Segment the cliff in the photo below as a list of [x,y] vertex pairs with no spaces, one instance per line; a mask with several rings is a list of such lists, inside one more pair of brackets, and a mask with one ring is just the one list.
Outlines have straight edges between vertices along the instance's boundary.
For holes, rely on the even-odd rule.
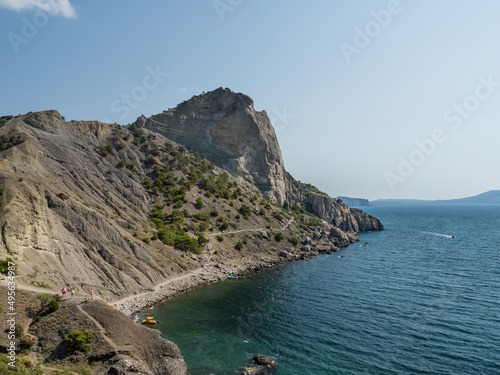
[[304,204],[323,220],[341,229],[357,233],[361,231],[382,230],[383,226],[377,219],[358,210],[352,210],[340,200],[336,200],[308,185],[299,182],[286,172],[278,142],[273,128],[265,111],[259,112],[255,110],[253,100],[244,94],[235,93],[228,89],[219,89],[193,97],[174,108],[148,118],[142,117],[137,120],[137,125],[158,133],[183,145],[189,149],[203,154],[216,165],[242,180],[251,183],[272,200],[280,205],[286,203],[291,206],[296,202]]
[[214,91],[194,97],[169,110],[138,122],[146,128],[161,134],[172,140],[204,155],[216,165],[226,170],[233,175],[255,186],[274,201],[282,205],[285,200],[285,169],[275,132],[265,111],[261,112],[255,111],[252,99],[240,93],[234,93],[227,89],[220,88]]
[[[335,251],[357,241],[357,232],[384,228],[378,220],[329,197],[312,186],[298,181],[286,173],[275,134],[265,112],[255,112],[251,98],[220,89],[191,99],[171,110],[147,119],[143,117],[127,127],[93,121],[67,121],[55,110],[0,118],[0,261],[11,260],[17,264],[16,282],[21,286],[38,285],[37,292],[56,292],[63,287],[75,287],[82,304],[65,303],[64,308],[79,319],[84,315],[103,326],[107,315],[114,317],[119,312],[106,310],[99,302],[86,302],[92,288],[97,299],[114,303],[126,296],[140,295],[142,307],[154,303],[157,286],[170,280],[195,275],[194,281],[161,292],[160,296],[169,296],[195,286],[225,278],[228,274],[266,267],[279,263]],[[22,323],[28,333],[19,340],[36,336],[40,341],[32,348],[42,354],[44,367],[67,359],[68,353],[53,347],[53,343],[60,343],[69,328],[54,332],[65,317],[52,314],[48,325],[39,325],[31,309]],[[140,350],[105,352],[106,356],[84,357],[96,366],[115,365],[114,373],[119,374],[136,369],[138,373],[167,374],[163,363],[144,352],[138,357],[128,358]],[[175,347],[153,337],[155,343],[143,343],[179,364],[169,373],[181,375],[185,373]],[[138,332],[131,328],[129,339],[105,328],[104,337],[125,346]],[[212,274],[201,274],[208,258]],[[5,350],[7,343],[0,341],[0,349]]]

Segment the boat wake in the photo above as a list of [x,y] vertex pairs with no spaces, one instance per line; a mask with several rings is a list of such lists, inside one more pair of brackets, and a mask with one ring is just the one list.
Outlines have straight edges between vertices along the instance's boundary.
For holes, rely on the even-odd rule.
[[421,232],[423,233],[437,236],[441,237],[450,238],[455,238],[455,236],[451,235],[438,233],[428,232]]

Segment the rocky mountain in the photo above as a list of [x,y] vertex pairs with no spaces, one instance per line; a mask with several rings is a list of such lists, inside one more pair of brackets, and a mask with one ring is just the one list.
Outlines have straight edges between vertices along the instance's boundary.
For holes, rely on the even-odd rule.
[[[190,99],[176,108],[126,126],[90,121],[67,121],[55,110],[0,117],[0,265],[12,260],[17,266],[16,282],[27,287],[37,285],[37,291],[55,293],[63,287],[76,289],[76,297],[86,300],[93,289],[95,298],[114,304],[124,297],[137,295],[142,298],[140,306],[147,306],[158,301],[149,297],[162,282],[181,276],[195,276],[195,280],[161,292],[159,296],[170,296],[198,285],[222,279],[228,275],[271,266],[280,262],[301,259],[338,250],[358,240],[356,232],[384,229],[377,219],[328,196],[313,186],[296,180],[286,172],[274,131],[265,112],[255,112],[250,97],[219,89]],[[54,315],[46,313],[42,319],[47,325],[41,325],[31,309],[21,323],[26,333],[20,340],[31,340],[31,335],[40,338],[36,347],[46,364],[67,361],[58,345],[63,343],[66,331],[56,329]],[[93,349],[80,359],[122,374],[129,365],[147,374],[163,374],[165,363],[142,353],[137,364],[120,351],[100,357]],[[91,316],[90,321],[105,325],[104,316],[113,315],[116,311],[107,311],[102,305],[87,305],[102,312],[97,315],[82,307]],[[183,374],[182,363],[173,346],[165,344],[172,361],[180,366],[171,374]],[[100,332],[109,339],[115,334],[105,329]],[[161,341],[153,340],[149,345],[163,347]],[[210,263],[211,274],[200,273]],[[68,311],[75,311],[73,305],[67,304]]]
[[286,201],[286,188],[285,169],[276,135],[269,119],[265,111],[259,112],[255,110],[253,100],[247,96],[240,93],[234,93],[230,90],[220,88],[214,91],[194,97],[180,104],[174,108],[146,119],[142,117],[137,121],[138,125],[160,134],[190,149],[205,155],[214,164],[226,170],[233,175],[255,186],[275,202],[281,205]]
[[383,229],[382,223],[359,210],[352,210],[340,201],[334,199],[310,185],[301,183],[286,172],[275,132],[265,111],[259,112],[255,110],[253,100],[244,94],[235,93],[228,89],[219,89],[193,97],[174,108],[149,118],[142,117],[137,120],[137,125],[158,133],[183,145],[189,149],[203,154],[217,166],[228,171],[233,175],[255,186],[273,201],[282,206],[285,202],[291,206],[295,201],[304,204],[322,219],[344,230],[355,232],[377,230]]

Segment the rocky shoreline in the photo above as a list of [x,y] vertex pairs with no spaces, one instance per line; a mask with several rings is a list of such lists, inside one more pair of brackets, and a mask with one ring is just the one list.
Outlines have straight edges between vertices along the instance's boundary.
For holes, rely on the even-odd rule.
[[133,318],[140,312],[166,300],[199,287],[223,280],[233,275],[239,277],[268,268],[270,268],[282,263],[298,260],[305,260],[323,254],[329,254],[349,245],[350,244],[359,241],[356,236],[352,236],[348,243],[344,243],[339,247],[332,243],[325,242],[312,244],[310,240],[306,240],[304,245],[299,248],[286,251],[280,251],[278,255],[274,256],[263,256],[256,260],[250,261],[244,261],[239,264],[225,264],[221,263],[211,264],[202,268],[197,269],[181,276],[167,280],[157,285],[154,289],[125,297],[119,300],[109,302],[110,305],[127,315]]

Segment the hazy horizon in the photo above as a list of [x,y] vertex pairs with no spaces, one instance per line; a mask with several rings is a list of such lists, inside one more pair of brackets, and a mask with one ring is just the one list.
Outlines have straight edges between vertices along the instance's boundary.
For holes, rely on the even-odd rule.
[[500,136],[500,51],[496,48],[500,35],[500,25],[497,19],[500,3],[494,1],[444,0],[428,3],[405,0],[343,2],[322,0],[312,3],[296,0],[278,0],[274,2],[234,0],[197,0],[189,3],[152,1],[145,4],[129,0],[101,2],[0,0],[2,67],[0,78],[4,88],[0,94],[0,113],[6,116],[56,108],[67,120],[96,120],[128,124],[143,114],[149,116],[170,108],[195,95],[222,87],[249,95],[254,101],[256,110],[266,110],[276,130],[286,168],[295,178],[314,185],[332,196],[344,196],[371,199],[449,199],[469,197],[500,188],[500,176],[491,171],[491,166],[500,156],[497,140]]

